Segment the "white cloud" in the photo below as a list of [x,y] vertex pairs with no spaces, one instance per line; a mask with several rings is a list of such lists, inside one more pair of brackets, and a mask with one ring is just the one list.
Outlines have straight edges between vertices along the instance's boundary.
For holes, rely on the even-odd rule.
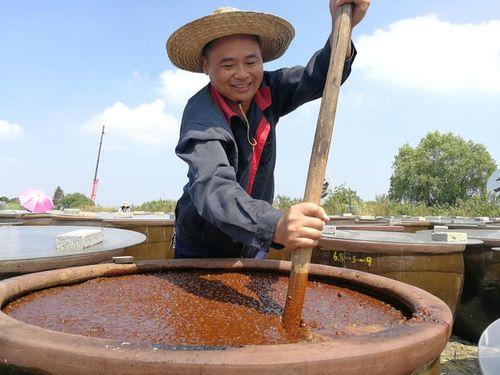
[[360,37],[356,44],[360,52],[354,67],[365,72],[370,79],[392,83],[405,89],[414,89],[439,93],[462,92],[471,91],[493,93],[500,93],[500,21],[493,21],[475,24],[454,24],[440,20],[436,14],[409,19],[405,19],[392,24],[385,30],[378,29],[372,35]]
[[171,115],[164,112],[165,104],[162,100],[158,99],[151,103],[143,104],[135,108],[131,108],[120,102],[116,103],[91,119],[83,128],[93,132],[100,132],[102,125],[106,125],[106,132],[111,136],[120,138],[149,145],[157,145],[172,144],[177,141],[179,129],[179,122]]
[[12,157],[0,157],[0,167],[9,167],[13,165],[14,165],[15,161],[16,160]]
[[[317,121],[321,103],[319,99],[307,103],[299,107],[295,110],[287,115],[280,121],[285,124],[296,123],[302,127],[309,128],[315,125]],[[283,127],[283,125],[280,126]]]
[[348,109],[353,109],[366,108],[368,107],[373,108],[378,106],[378,100],[374,97],[368,93],[365,93],[357,90],[349,89],[344,92],[340,92],[339,105]]
[[[131,108],[121,102],[117,102],[112,106],[107,108],[95,116],[83,126],[85,130],[95,133],[100,132],[102,125],[106,125],[106,132],[124,140],[130,140],[148,145],[176,144],[178,138],[181,116],[188,99],[209,82],[205,75],[187,72],[177,69],[164,71],[159,77],[159,85],[158,92],[160,98],[151,103],[142,104],[135,108]],[[125,145],[114,142],[107,145],[107,149],[120,150],[126,149]],[[132,80],[147,80],[148,76],[137,71],[133,73]]]
[[0,140],[4,139],[5,140],[12,140],[20,138],[25,135],[24,134],[24,130],[20,125],[7,122],[8,121],[0,120]]
[[189,98],[206,85],[209,80],[205,74],[193,73],[177,69],[167,70],[160,75],[160,84],[159,91],[161,96],[165,101],[169,109],[181,114]]

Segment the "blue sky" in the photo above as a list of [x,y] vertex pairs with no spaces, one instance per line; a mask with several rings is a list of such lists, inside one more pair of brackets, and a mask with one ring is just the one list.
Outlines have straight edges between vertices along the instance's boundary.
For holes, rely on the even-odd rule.
[[[305,64],[311,55],[325,43],[331,28],[327,1],[123,1],[14,1],[0,0],[0,194],[12,197],[29,188],[41,189],[51,194],[59,184],[66,193],[81,192],[89,195],[95,166],[101,123],[107,124],[99,175],[100,180],[96,202],[105,205],[117,205],[123,201],[137,203],[158,198],[178,199],[186,180],[186,167],[174,154],[180,117],[185,101],[205,83],[204,75],[184,73],[174,68],[166,56],[165,41],[176,28],[221,6],[268,12],[287,18],[296,27],[296,37],[284,57],[266,65],[266,69]],[[415,146],[428,131],[451,132],[484,145],[500,165],[500,2],[496,0],[467,1],[459,0],[374,0],[366,17],[352,35],[359,52],[352,74],[341,92],[327,174],[334,184],[344,183],[356,190],[364,200],[387,192],[393,159],[399,148],[407,142]],[[309,104],[282,119],[278,126],[278,157],[276,171],[276,193],[302,197],[319,107],[319,101]]]

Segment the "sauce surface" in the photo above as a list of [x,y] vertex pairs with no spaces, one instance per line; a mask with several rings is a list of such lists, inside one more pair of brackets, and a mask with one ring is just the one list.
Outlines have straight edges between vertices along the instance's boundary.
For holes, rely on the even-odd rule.
[[[301,339],[287,334],[281,323],[288,285],[288,277],[275,274],[202,271],[178,272],[173,271],[152,274],[136,275],[92,279],[84,283],[47,289],[25,296],[6,305],[3,311],[14,318],[30,324],[57,331],[80,335],[154,344],[200,346],[231,346],[255,344],[277,344],[295,342]],[[363,293],[317,281],[308,281],[303,314],[304,327],[317,337],[356,336],[378,332],[407,321],[403,313],[392,306]]]

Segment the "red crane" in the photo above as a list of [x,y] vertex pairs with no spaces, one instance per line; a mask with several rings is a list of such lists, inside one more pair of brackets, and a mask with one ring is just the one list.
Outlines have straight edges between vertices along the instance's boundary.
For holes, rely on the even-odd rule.
[[95,172],[94,178],[93,180],[91,193],[90,198],[95,203],[95,199],[97,187],[99,181],[97,177],[101,151],[102,147],[102,143],[104,134],[105,127],[103,124],[99,147]]

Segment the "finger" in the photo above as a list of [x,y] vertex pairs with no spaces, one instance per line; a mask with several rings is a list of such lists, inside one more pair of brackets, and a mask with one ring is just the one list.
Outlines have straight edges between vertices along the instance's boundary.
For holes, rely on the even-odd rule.
[[323,221],[325,222],[329,222],[330,220],[330,219],[327,213],[323,207],[320,207],[322,212],[323,217],[322,218]]
[[317,241],[321,238],[322,232],[322,231],[312,228],[304,227],[302,228],[301,228],[298,234],[300,240],[301,239],[308,239]]
[[336,6],[339,7],[346,4],[353,4],[355,9],[360,8],[367,10],[370,4],[370,1],[364,0],[337,0],[335,3]]
[[360,6],[365,7],[367,8],[370,3],[370,0],[338,0],[340,1],[344,1],[348,3],[352,3],[356,5],[356,6]]
[[306,216],[319,218],[319,219],[323,220],[324,216],[324,210],[319,206],[313,203],[305,203],[301,204],[300,209],[301,213]]
[[294,250],[301,249],[309,249],[313,248],[317,246],[318,246],[319,241],[310,239],[304,238],[301,239],[296,241],[295,245],[293,249]]
[[303,222],[303,227],[307,227],[312,228],[317,230],[322,231],[324,226],[324,221],[321,219],[314,217],[306,217]]

